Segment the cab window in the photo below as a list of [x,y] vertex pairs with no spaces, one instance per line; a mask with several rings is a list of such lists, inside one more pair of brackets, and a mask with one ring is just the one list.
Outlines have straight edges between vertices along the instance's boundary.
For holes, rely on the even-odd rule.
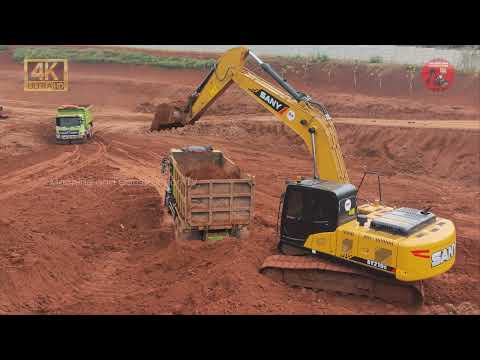
[[298,218],[302,217],[303,207],[303,205],[302,192],[298,190],[289,190],[287,193],[286,201],[287,207],[287,216],[289,217],[293,217]]

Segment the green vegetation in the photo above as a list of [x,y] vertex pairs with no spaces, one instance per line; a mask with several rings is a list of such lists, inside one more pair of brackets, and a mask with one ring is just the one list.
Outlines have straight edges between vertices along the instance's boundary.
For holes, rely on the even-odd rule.
[[330,61],[330,58],[325,54],[316,54],[312,57],[311,58],[313,63],[322,63]]
[[208,68],[214,65],[216,61],[213,59],[197,59],[186,57],[162,57],[140,52],[117,51],[97,49],[50,48],[32,48],[23,47],[16,48],[13,54],[13,59],[18,62],[22,62],[25,58],[56,59],[67,59],[72,62],[89,63],[104,63],[121,64],[148,65],[169,68],[198,69]]
[[8,45],[0,45],[0,51],[4,51],[4,50],[8,49]]
[[314,55],[309,55],[307,56],[301,55],[281,56],[281,58],[284,58],[293,63],[322,63],[330,61],[330,59],[327,55],[323,54],[316,54]]
[[374,56],[369,59],[369,63],[377,64],[379,63],[383,63],[383,58],[379,56]]
[[467,50],[471,49],[475,49],[480,50],[480,45],[414,45],[417,47],[433,48],[446,49],[453,49],[462,50],[467,49]]
[[280,56],[282,57],[288,60],[288,61],[297,63],[300,62],[306,62],[304,61],[308,58],[306,56],[298,55],[292,55],[288,56]]

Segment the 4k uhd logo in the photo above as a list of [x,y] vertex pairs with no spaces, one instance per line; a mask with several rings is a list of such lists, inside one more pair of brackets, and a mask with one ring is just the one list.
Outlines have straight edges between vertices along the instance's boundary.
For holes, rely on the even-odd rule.
[[25,91],[68,91],[68,61],[65,59],[24,59],[24,66],[25,77],[24,88]]

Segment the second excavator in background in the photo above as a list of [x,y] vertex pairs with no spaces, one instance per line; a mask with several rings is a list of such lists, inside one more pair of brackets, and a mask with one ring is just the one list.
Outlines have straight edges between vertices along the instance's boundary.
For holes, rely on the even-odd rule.
[[[235,84],[302,138],[313,158],[313,178],[287,181],[285,190],[280,199],[278,233],[280,255],[272,255],[265,260],[260,271],[276,280],[283,281],[290,285],[380,298],[388,301],[414,304],[423,303],[423,280],[435,277],[449,270],[455,262],[456,231],[452,221],[438,217],[428,210],[389,207],[380,203],[359,205],[357,197],[357,188],[350,183],[334,124],[325,106],[303,93],[298,91],[277,73],[274,69],[245,47],[237,47],[222,55],[206,77],[190,96],[183,107],[174,107],[167,104],[160,105],[152,123],[152,131],[193,124],[199,120],[208,108],[230,85]],[[281,88],[276,87],[248,69],[245,64],[249,55]]]

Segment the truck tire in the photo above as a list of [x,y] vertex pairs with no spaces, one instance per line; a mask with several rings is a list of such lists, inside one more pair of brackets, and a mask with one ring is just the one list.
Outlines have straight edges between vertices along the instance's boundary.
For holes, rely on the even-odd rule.
[[185,232],[182,231],[182,228],[178,219],[178,217],[175,217],[174,222],[174,230],[175,240],[177,241],[181,241],[186,240],[186,236]]
[[236,238],[240,240],[244,240],[249,238],[250,234],[248,228],[242,228],[238,229],[239,228],[232,230],[231,235]]

